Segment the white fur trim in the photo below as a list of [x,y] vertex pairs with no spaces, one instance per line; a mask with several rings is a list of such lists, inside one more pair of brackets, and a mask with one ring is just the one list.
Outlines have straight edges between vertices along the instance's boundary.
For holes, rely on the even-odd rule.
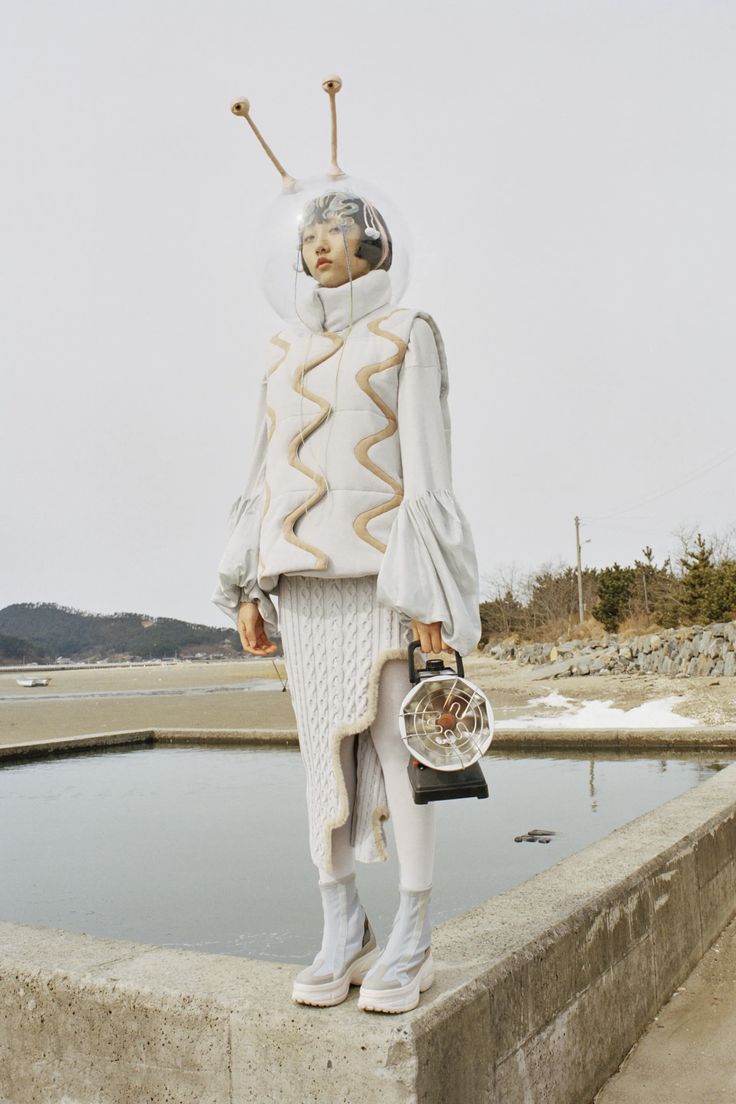
[[[408,661],[407,646],[382,650],[373,662],[369,676],[368,691],[368,705],[364,714],[354,723],[338,726],[332,733],[333,766],[337,782],[339,797],[339,808],[336,818],[328,823],[324,828],[326,849],[329,861],[325,869],[332,870],[331,832],[345,824],[349,813],[347,790],[341,765],[340,750],[341,741],[345,737],[358,734],[369,728],[376,719],[381,670],[386,661],[396,659]],[[380,805],[373,812],[372,825],[374,838],[380,861],[385,862],[389,857],[385,847],[382,821],[390,817],[388,806]]]

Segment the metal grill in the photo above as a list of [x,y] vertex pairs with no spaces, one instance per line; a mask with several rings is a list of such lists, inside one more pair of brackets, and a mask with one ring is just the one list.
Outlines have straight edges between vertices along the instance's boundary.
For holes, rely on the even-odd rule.
[[485,694],[469,680],[454,673],[423,677],[407,694],[402,703],[399,716],[402,739],[412,755],[422,763],[437,770],[450,771],[462,769],[476,762],[490,746],[493,733],[493,716],[491,704]]

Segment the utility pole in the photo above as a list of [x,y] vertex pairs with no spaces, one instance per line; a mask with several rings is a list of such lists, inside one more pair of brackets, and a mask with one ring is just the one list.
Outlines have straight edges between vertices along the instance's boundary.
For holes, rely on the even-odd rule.
[[579,621],[582,625],[584,619],[583,585],[582,578],[581,553],[580,532],[580,518],[576,515],[574,519],[576,536],[576,552],[577,570],[578,592],[579,614]]

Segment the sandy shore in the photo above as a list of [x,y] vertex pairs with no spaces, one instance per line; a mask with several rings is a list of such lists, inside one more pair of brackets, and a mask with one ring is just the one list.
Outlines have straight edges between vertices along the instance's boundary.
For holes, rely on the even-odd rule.
[[[111,669],[99,668],[52,672],[49,687],[23,688],[16,685],[16,672],[0,672],[0,738],[2,742],[151,727],[223,729],[230,728],[295,728],[295,721],[289,693],[282,692],[279,677],[287,675],[283,659],[275,661],[187,663]],[[662,712],[662,728],[669,710],[673,718],[687,718],[709,726],[736,723],[736,679],[668,678],[660,675],[545,678],[540,668],[520,667],[513,661],[500,661],[483,656],[471,656],[465,659],[466,674],[483,688],[491,700],[497,721],[512,721],[520,717],[544,720],[557,716],[572,716],[582,702],[601,702],[601,709],[631,711],[644,704],[671,699]],[[642,724],[632,713],[632,726]]]

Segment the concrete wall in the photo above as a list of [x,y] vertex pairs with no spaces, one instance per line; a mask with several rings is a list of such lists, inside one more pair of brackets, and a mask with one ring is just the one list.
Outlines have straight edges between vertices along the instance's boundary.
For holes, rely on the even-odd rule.
[[519,664],[544,664],[547,676],[652,672],[666,675],[728,677],[736,675],[736,621],[664,630],[639,636],[608,634],[601,639],[588,641],[573,640],[550,643],[519,644],[509,641],[487,646],[484,653],[499,659],[516,659]]
[[8,1104],[129,1104],[190,1101],[205,1104],[286,1101],[327,1104],[370,1102],[441,1104],[587,1104],[736,911],[736,763],[687,792],[518,886],[435,928],[433,939],[438,978],[415,1011],[394,1017],[357,1011],[355,988],[346,1003],[333,1009],[312,1009],[289,1002],[291,978],[299,967],[96,938],[45,928],[0,922],[0,1103]]
[[[443,927],[435,941],[436,951],[449,966],[460,945],[480,944],[495,960],[478,970],[471,984],[478,986],[477,1007],[486,1019],[481,1050],[484,1061],[463,1067],[472,1078],[465,1099],[510,1104],[588,1104],[662,1006],[736,912],[736,764],[678,798],[641,817],[547,871]],[[432,1088],[434,1063],[428,1046],[420,1068],[419,1099],[424,1103],[463,1100],[452,1092],[445,1096]]]

